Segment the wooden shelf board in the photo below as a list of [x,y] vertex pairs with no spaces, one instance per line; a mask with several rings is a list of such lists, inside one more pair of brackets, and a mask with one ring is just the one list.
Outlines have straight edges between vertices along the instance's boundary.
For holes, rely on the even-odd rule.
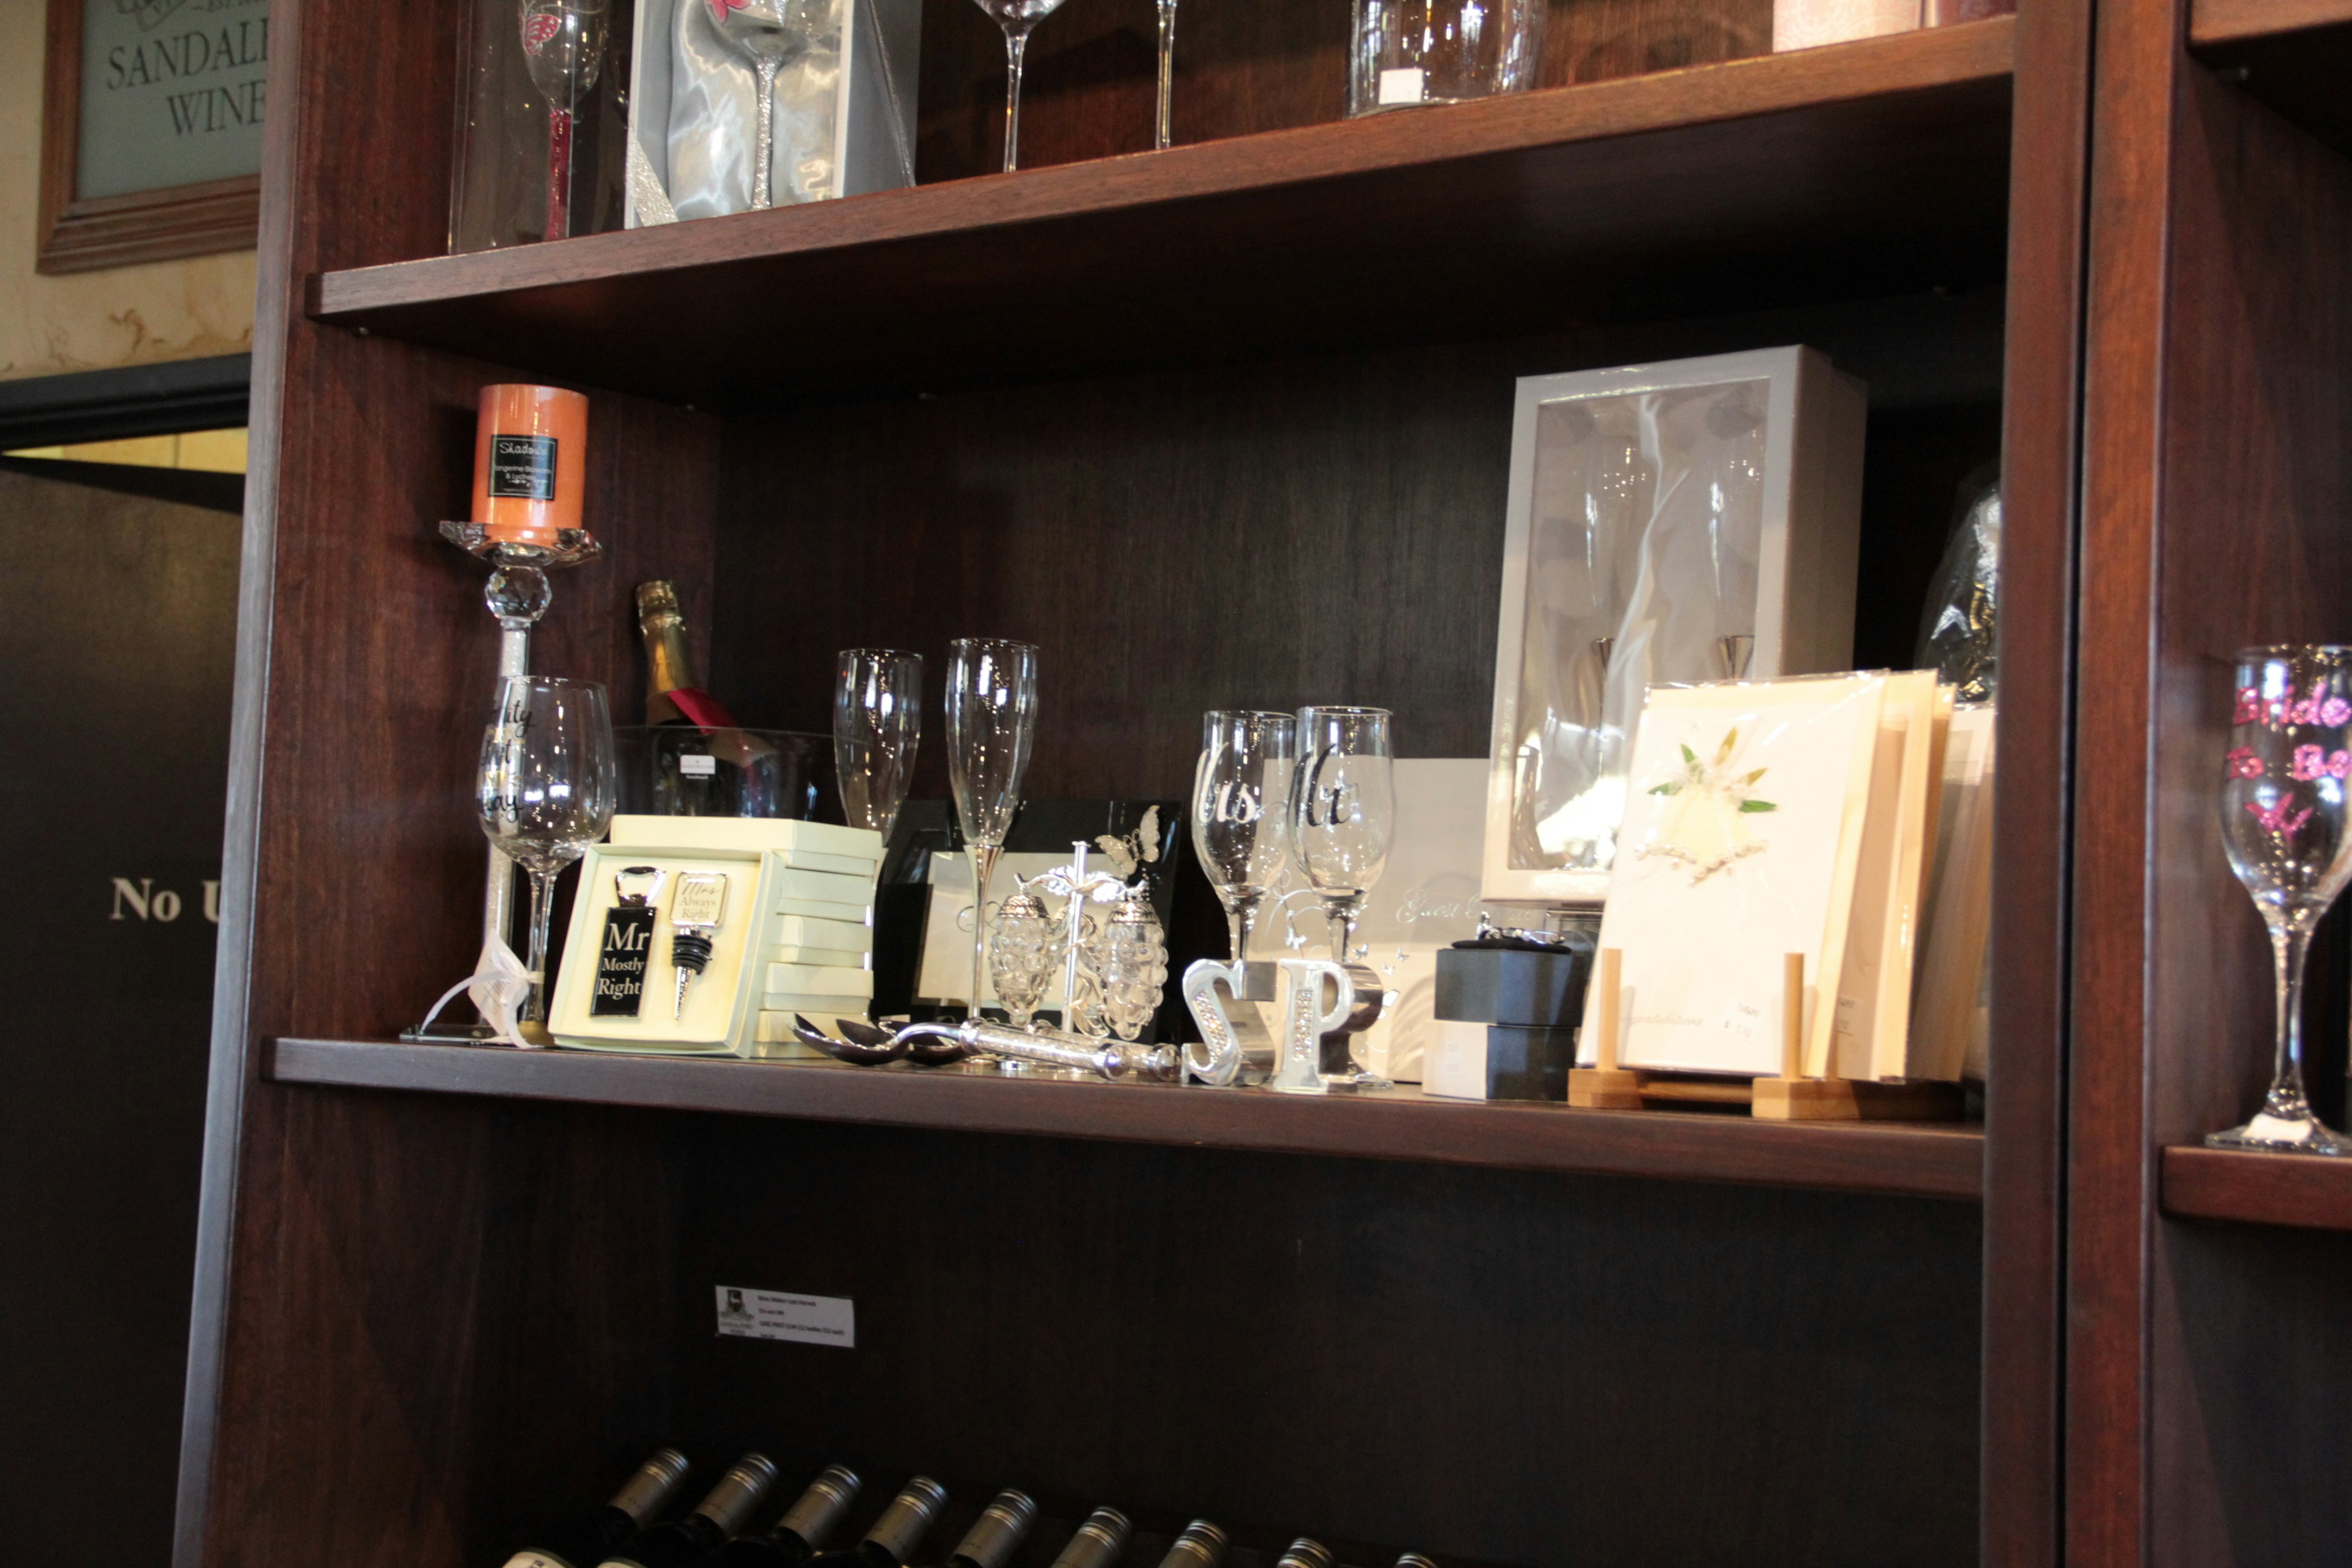
[[1580,324],[1823,297],[1860,297],[2000,278],[2006,237],[2013,18],[1998,18],[1837,46],[672,226],[317,274],[309,282],[314,319],[709,409],[1381,342],[1568,329]]
[[899,1068],[875,1069],[820,1062],[764,1062],[287,1037],[273,1043],[266,1075],[280,1083],[432,1091],[941,1129],[1678,1179],[1841,1189],[1980,1202],[1984,1141],[1978,1127],[1771,1123],[1704,1113],[1587,1111],[1550,1105],[1481,1104],[1430,1100],[1410,1086],[1379,1096],[1292,1097],[1265,1091],[1059,1080],[1018,1080]]
[[2161,1198],[2163,1209],[2171,1215],[2312,1228],[2352,1230],[2352,1159],[2250,1152],[2189,1145],[2166,1148],[2161,1156]]
[[2352,156],[2352,96],[2344,87],[2352,71],[2352,0],[2195,0],[2190,17],[2189,43],[2199,57],[2291,121],[2345,154]]

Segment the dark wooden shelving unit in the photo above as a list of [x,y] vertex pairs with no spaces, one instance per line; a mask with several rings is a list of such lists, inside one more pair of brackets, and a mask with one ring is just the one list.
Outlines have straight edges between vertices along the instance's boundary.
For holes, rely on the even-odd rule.
[[[712,410],[805,395],[942,389],[976,379],[1314,349],[1360,342],[1364,319],[1393,321],[1391,341],[1531,331],[1795,299],[1885,293],[1999,279],[2005,236],[2014,22],[2006,17],[1808,51],[1550,89],[1410,115],[1338,122],[709,221],[320,273],[309,285],[313,319]],[[822,300],[835,310],[745,309],[744,301]]]
[[[1150,8],[1094,0],[1061,11],[1033,43],[1021,174],[982,176],[1001,106],[1002,38],[964,0],[926,0],[917,189],[476,256],[445,256],[457,1],[275,0],[236,743],[177,1561],[467,1568],[663,1440],[711,1466],[759,1444],[792,1470],[847,1459],[882,1488],[920,1468],[968,1500],[1007,1483],[1165,1522],[1207,1515],[1255,1546],[1307,1534],[1503,1568],[1836,1562],[2052,1568],[2059,1562],[2074,736],[2092,45],[2087,6],[2031,0],[2008,17],[1770,58],[1767,0],[1555,1],[1539,90],[1500,101],[1341,121],[1348,6],[1335,0],[1186,5],[1175,150],[1147,155]],[[641,697],[634,584],[676,581],[705,671],[747,722],[822,729],[835,650],[1012,635],[1045,648],[1033,798],[1181,798],[1202,708],[1381,701],[1409,757],[1486,754],[1514,377],[1801,342],[1872,384],[1855,658],[1907,662],[1959,479],[1998,449],[2005,480],[1991,1074],[1981,1127],[1777,1126],[1729,1116],[1360,1100],[391,1044],[475,958],[482,848],[465,788],[496,658],[478,568],[433,536],[469,494],[476,395],[488,381],[563,380],[591,394],[586,518],[606,555],[559,579],[535,664]],[[734,1284],[854,1298],[856,1352],[717,1338],[711,1290]],[[926,737],[914,792],[947,794],[940,744]]]
[[2342,152],[2352,153],[2352,100],[2347,100],[2344,83],[2352,76],[2352,5],[2344,0],[2195,0],[2190,11],[2190,42],[2198,57],[2243,89]]
[[388,1042],[282,1039],[273,1043],[268,1077],[280,1083],[389,1089],[888,1125],[1533,1170],[1812,1187],[1974,1201],[1982,1195],[1982,1131],[1960,1126],[1772,1123],[1712,1114],[1584,1111],[1561,1106],[1473,1104],[1426,1098],[1410,1084],[1376,1096],[1295,1097],[1257,1091],[1211,1093],[1157,1085],[995,1079],[959,1073],[833,1065],[402,1045]]
[[2335,1159],[2264,1154],[2181,1144],[2163,1150],[2160,1177],[2162,1206],[2167,1214],[2178,1217],[2330,1230],[2352,1230],[2352,1163]]

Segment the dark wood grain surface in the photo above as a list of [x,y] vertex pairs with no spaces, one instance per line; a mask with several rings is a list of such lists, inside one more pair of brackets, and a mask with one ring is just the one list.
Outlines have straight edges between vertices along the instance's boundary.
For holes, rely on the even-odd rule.
[[1990,1029],[1999,1045],[1987,1082],[1986,1269],[1982,1475],[1981,1561],[2011,1568],[2054,1568],[2063,1559],[2063,1262],[2072,796],[2074,785],[2074,658],[2084,311],[2083,260],[2089,195],[2093,16],[2087,7],[2028,4],[2019,13],[2016,145],[2037,150],[2013,165],[2008,275],[2008,369],[2002,414],[2003,559]]
[[[1204,1514],[1259,1548],[1307,1534],[1389,1547],[1342,1560],[1374,1568],[1407,1544],[1439,1560],[1539,1564],[1966,1563],[1973,1561],[1978,1216],[1969,1206],[1927,1201],[1214,1151],[698,1117],[680,1131],[677,1429],[711,1459],[762,1443],[795,1475],[846,1458],[880,1489],[920,1469],[971,1501],[1005,1484],[1131,1510],[1161,1526]],[[722,1284],[847,1297],[856,1303],[856,1351],[717,1337],[713,1289]],[[939,1531],[918,1560],[940,1562],[954,1537]]]
[[2338,0],[2227,0],[2195,6],[2191,37],[2198,57],[2229,81],[2343,153],[2352,156],[2352,108],[2341,89],[2347,71],[2352,71],[2352,8]]
[[[1402,755],[1475,758],[1487,751],[1515,377],[1804,342],[1871,386],[1855,657],[1866,667],[1910,663],[1927,578],[1942,549],[1958,479],[1997,449],[2003,319],[1997,289],[1887,299],[1415,350],[1371,352],[805,409],[728,422],[713,679],[746,721],[805,731],[826,726],[835,650],[883,645],[922,652],[938,679],[951,637],[1017,636],[1041,646],[1040,722],[1027,787],[1038,798],[1183,798],[1189,795],[1202,710],[1353,700],[1391,708]],[[943,748],[928,739],[918,758],[917,795],[948,795]]]
[[283,1038],[272,1049],[272,1080],[705,1110],[722,1110],[754,1115],[1471,1164],[1828,1187],[1971,1200],[1980,1194],[1982,1137],[1966,1126],[1778,1123],[1699,1113],[1582,1111],[1560,1106],[1452,1103],[1423,1096],[1412,1085],[1376,1096],[1306,1097],[1126,1083],[1005,1080],[955,1072],[863,1068],[822,1062],[766,1062]]
[[[977,379],[1203,360],[1360,342],[1375,320],[1382,341],[1421,341],[1997,280],[2004,226],[2012,23],[2005,18],[1829,48],[1199,146],[695,223],[319,276],[310,305],[320,320],[703,407],[737,407],[862,392],[939,390]],[[820,311],[768,308],[785,299],[826,301]]]
[[2343,258],[2352,252],[2352,165],[2180,53],[2177,14],[2155,4],[2102,10],[2101,71],[2137,90],[2101,96],[2093,244],[2090,416],[2087,428],[2077,840],[2067,1490],[2073,1557],[2093,1563],[2327,1563],[2342,1556],[2341,1507],[2324,1474],[2342,1447],[2347,1379],[2326,1325],[2311,1315],[2341,1268],[2317,1238],[2226,1235],[2159,1218],[2158,1151],[2244,1119],[2268,1077],[2271,1006],[2268,944],[2221,850],[2214,802],[2233,649],[2251,643],[2340,638],[2352,597],[2352,558],[2340,521],[2352,493],[2342,364],[2352,351],[2352,301]]
[[2352,1162],[2264,1154],[2187,1144],[2166,1148],[2161,1158],[2161,1197],[2165,1212],[2178,1217],[2238,1221],[2250,1224],[2352,1231]]

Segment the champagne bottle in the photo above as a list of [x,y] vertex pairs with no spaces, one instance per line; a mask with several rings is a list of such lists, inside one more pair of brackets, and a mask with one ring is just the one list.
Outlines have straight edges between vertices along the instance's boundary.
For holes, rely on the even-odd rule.
[[852,1506],[862,1484],[855,1473],[835,1464],[824,1470],[765,1534],[741,1536],[719,1548],[709,1560],[713,1568],[800,1568],[821,1550],[825,1540]]
[[1038,1505],[1024,1493],[1008,1489],[1000,1492],[966,1532],[949,1558],[950,1568],[1004,1568],[1034,1523]]
[[688,1516],[642,1531],[604,1558],[602,1568],[694,1568],[717,1548],[741,1531],[774,1483],[777,1472],[772,1461],[757,1452],[744,1455]]
[[734,721],[722,705],[699,685],[675,584],[665,579],[641,583],[636,591],[639,623],[647,661],[646,723],[653,726],[689,723],[707,729],[734,727]]
[[1221,1529],[1206,1520],[1196,1520],[1189,1524],[1171,1544],[1160,1568],[1220,1568],[1228,1545],[1227,1537]]
[[824,1552],[810,1560],[810,1568],[904,1568],[914,1550],[931,1525],[947,1499],[945,1489],[929,1478],[917,1477],[908,1481],[861,1540],[852,1547]]
[[1132,1530],[1128,1517],[1115,1508],[1098,1506],[1079,1527],[1055,1559],[1052,1568],[1110,1568],[1124,1550]]
[[504,1568],[595,1568],[617,1547],[656,1518],[683,1481],[689,1467],[684,1455],[665,1447],[647,1459],[605,1505],[590,1513],[560,1521],[534,1536],[532,1542],[510,1556]]

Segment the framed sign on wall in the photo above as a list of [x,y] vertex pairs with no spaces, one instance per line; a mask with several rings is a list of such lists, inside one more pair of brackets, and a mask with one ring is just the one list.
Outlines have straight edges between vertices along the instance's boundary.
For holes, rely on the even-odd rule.
[[65,273],[251,247],[257,241],[262,131],[265,110],[268,0],[47,0],[38,271]]

